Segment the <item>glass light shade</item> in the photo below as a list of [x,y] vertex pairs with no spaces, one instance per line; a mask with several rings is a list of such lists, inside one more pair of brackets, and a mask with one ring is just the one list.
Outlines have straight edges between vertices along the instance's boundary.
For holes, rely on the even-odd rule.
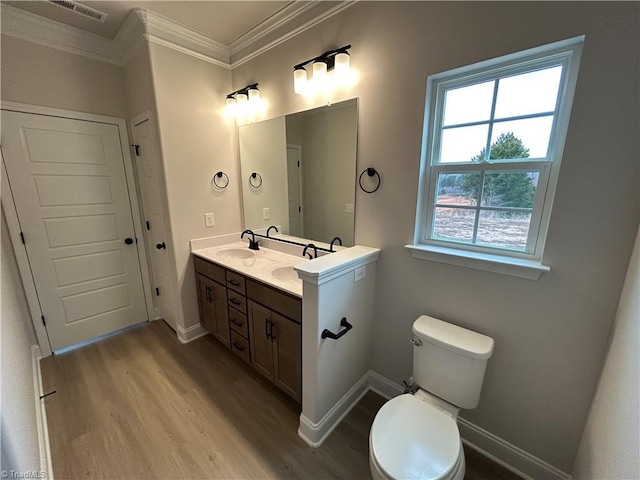
[[350,56],[347,52],[342,52],[335,55],[335,73],[340,76],[344,75],[348,73],[350,69]]
[[260,92],[257,87],[253,87],[253,88],[248,89],[248,99],[250,103],[258,102],[260,99]]
[[232,96],[227,96],[226,99],[226,111],[228,115],[235,115],[237,104],[236,99]]
[[248,98],[247,94],[243,93],[238,93],[237,95],[236,93],[236,98],[238,107],[241,107],[246,106],[247,102],[248,102]]
[[319,83],[324,81],[327,75],[327,63],[323,61],[315,61],[313,64],[313,75],[312,79],[314,83]]
[[306,69],[302,68],[294,69],[294,92],[297,94],[301,94],[305,93],[307,86],[307,73]]

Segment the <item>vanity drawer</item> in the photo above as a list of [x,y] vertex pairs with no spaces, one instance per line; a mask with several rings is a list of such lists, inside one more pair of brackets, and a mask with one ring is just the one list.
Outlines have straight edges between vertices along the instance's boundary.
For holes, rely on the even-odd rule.
[[299,298],[290,296],[280,291],[249,279],[247,279],[247,296],[251,299],[301,324],[302,312],[301,301]]
[[244,295],[246,294],[245,277],[229,270],[226,270],[226,279],[227,287],[236,291]]
[[228,304],[232,307],[246,314],[247,313],[246,300],[244,296],[232,290],[227,290]]
[[246,362],[249,363],[250,361],[250,349],[248,340],[243,337],[236,332],[231,329],[230,336],[230,345],[232,351]]
[[224,268],[218,265],[209,262],[199,257],[194,256],[194,261],[195,271],[223,285],[227,284],[226,283],[225,272]]
[[229,315],[230,328],[246,338],[248,338],[248,323],[246,315],[238,311],[234,308],[229,308]]

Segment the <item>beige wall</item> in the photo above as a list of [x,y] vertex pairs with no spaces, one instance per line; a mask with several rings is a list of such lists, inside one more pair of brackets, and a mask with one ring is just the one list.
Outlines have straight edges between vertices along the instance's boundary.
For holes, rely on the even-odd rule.
[[2,403],[0,435],[1,455],[0,465],[3,470],[14,470],[18,472],[40,471],[41,461],[40,457],[35,397],[37,393],[34,389],[31,346],[37,344],[15,256],[8,232],[4,211],[2,209],[1,228],[1,277],[0,340],[0,382],[2,386]]
[[[242,222],[239,185],[239,167],[234,146],[235,139],[233,125],[224,115],[225,97],[231,90],[231,74],[229,70],[178,52],[156,44],[150,44],[150,56],[157,110],[157,118],[162,153],[172,237],[170,243],[177,273],[177,321],[179,326],[186,328],[199,324],[199,319],[193,267],[188,240],[240,231]],[[211,188],[211,179],[218,170],[226,171],[230,178],[229,186],[220,192]],[[215,227],[206,229],[204,218],[205,212],[213,212],[215,217]]]
[[617,312],[615,324],[607,357],[582,438],[573,472],[573,479],[601,479],[605,478],[632,479],[640,478],[640,464],[638,454],[640,447],[639,428],[640,422],[640,236],[639,229]]
[[[371,352],[373,369],[397,383],[411,375],[412,353],[409,342],[412,320],[426,313],[494,337],[497,345],[489,364],[479,407],[462,413],[462,417],[564,471],[570,473],[603,360],[638,223],[639,94],[638,47],[639,4],[604,2],[468,2],[360,2],[330,19],[233,70],[234,89],[259,80],[262,94],[269,103],[269,117],[286,114],[324,104],[326,99],[307,100],[293,93],[291,66],[331,48],[352,43],[351,62],[360,75],[358,86],[336,92],[331,101],[359,97],[358,172],[370,165],[382,173],[383,185],[375,194],[356,193],[356,242],[384,249],[377,267],[376,340]],[[587,34],[544,260],[552,270],[533,281],[414,259],[404,247],[413,237],[426,80],[430,74],[582,34]]]
[[124,118],[128,117],[123,74],[123,69],[117,66],[6,36],[1,35],[1,100]]

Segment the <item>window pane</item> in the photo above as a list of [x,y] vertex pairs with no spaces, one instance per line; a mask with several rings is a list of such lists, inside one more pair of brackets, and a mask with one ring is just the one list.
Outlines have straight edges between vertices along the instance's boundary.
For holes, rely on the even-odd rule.
[[444,118],[443,126],[468,123],[480,121],[489,121],[490,115],[495,81],[492,81],[466,87],[448,90],[445,95]]
[[491,211],[481,210],[479,217],[479,222],[477,236],[477,244],[481,244],[489,246],[508,248],[525,251],[531,218],[531,213]]
[[551,112],[555,109],[562,69],[561,65],[545,69],[500,79],[499,84],[494,119],[546,112]]
[[474,224],[475,220],[475,210],[458,208],[448,208],[436,207],[433,231],[433,238],[445,240],[453,240],[458,241],[471,242],[473,237]]
[[483,158],[488,135],[488,125],[481,125],[477,126],[446,129],[442,130],[442,141],[439,162],[442,163],[467,162],[478,159],[481,154]]
[[477,196],[479,184],[479,173],[448,173],[446,174],[439,174],[437,192],[438,192],[437,201],[438,204],[454,205],[471,205],[473,206],[477,204]]
[[509,171],[495,172],[486,172],[484,177],[481,206],[524,208],[533,208],[533,204],[539,175],[537,171]]
[[553,120],[553,116],[546,116],[529,119],[504,122],[496,122],[493,127],[491,143],[491,148],[490,159],[541,158],[546,158],[549,144]]

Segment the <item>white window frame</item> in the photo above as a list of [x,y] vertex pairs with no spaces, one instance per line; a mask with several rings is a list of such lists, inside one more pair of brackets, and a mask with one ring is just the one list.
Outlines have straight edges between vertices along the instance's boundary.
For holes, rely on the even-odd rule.
[[[407,245],[414,257],[532,279],[536,279],[543,271],[549,271],[550,267],[542,264],[544,249],[577,78],[584,36],[580,36],[430,76],[427,80],[427,91],[414,241],[413,245]],[[433,160],[439,159],[445,94],[449,90],[557,65],[563,66],[559,89],[547,153],[546,157],[508,160],[489,160],[481,162],[439,163]],[[462,173],[470,171],[483,173],[491,171],[517,170],[539,171],[526,250],[522,251],[432,238],[433,218],[437,201],[437,181],[439,173]],[[479,205],[468,208],[480,209]],[[494,123],[491,117],[490,129]]]

